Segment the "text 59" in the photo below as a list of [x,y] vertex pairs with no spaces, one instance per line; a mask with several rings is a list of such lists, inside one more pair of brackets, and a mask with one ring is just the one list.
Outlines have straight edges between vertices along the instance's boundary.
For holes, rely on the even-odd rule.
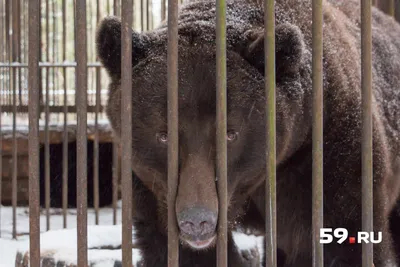
[[343,228],[338,228],[334,229],[330,228],[321,228],[320,231],[320,243],[323,244],[329,244],[333,242],[333,238],[334,236],[337,240],[337,244],[341,244],[347,240],[347,242],[351,244],[364,242],[365,243],[380,243],[382,240],[382,232],[362,232],[364,231],[357,232],[357,236],[353,236],[349,238],[347,229]]

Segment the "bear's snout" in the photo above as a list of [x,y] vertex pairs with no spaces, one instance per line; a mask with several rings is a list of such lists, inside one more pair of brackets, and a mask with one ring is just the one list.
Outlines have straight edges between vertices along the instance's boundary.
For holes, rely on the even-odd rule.
[[185,209],[178,214],[178,223],[181,234],[182,239],[188,243],[192,248],[196,249],[200,249],[208,247],[214,240],[217,221],[217,214],[209,209],[202,207],[192,207]]

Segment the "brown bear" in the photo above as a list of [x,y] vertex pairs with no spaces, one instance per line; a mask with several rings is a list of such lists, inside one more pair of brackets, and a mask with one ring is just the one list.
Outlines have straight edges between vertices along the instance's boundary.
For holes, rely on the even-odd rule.
[[[218,197],[215,173],[216,133],[216,7],[214,1],[204,0],[184,4],[179,11],[178,31],[179,35],[179,183],[175,208],[180,234],[180,266],[215,266],[215,240],[218,221]],[[277,244],[279,249],[278,266],[311,266],[312,262],[312,196],[312,72],[311,35],[312,17],[311,0],[276,0],[276,67],[277,161]],[[362,129],[360,4],[355,0],[323,1],[324,32],[323,36],[324,126],[324,228],[346,228],[352,237],[361,229],[361,135]],[[229,229],[240,227],[264,231],[265,208],[265,131],[264,22],[263,4],[246,0],[228,0],[227,5],[227,114]],[[134,223],[138,245],[142,253],[142,266],[166,266],[167,262],[167,144],[167,25],[165,21],[157,29],[142,33],[132,32],[133,43],[132,78],[133,129]],[[373,119],[374,231],[383,233],[382,243],[374,245],[374,263],[376,267],[396,265],[392,239],[389,229],[388,217],[399,194],[400,118],[400,25],[377,9],[373,9]],[[108,117],[116,134],[120,134],[121,94],[121,23],[116,17],[110,17],[103,20],[99,27],[96,41],[98,54],[111,79],[107,111]],[[361,266],[361,244],[351,244],[347,241],[340,245],[335,242],[324,246],[325,266]],[[229,242],[229,266],[250,266],[249,259],[238,253],[230,235]]]

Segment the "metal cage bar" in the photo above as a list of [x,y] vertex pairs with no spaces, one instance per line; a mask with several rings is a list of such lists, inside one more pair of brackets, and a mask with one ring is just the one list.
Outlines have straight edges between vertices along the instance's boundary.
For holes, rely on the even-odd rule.
[[265,187],[266,214],[265,218],[266,230],[265,240],[266,246],[266,251],[265,255],[266,259],[266,266],[277,267],[277,252],[276,229],[276,95],[275,91],[276,81],[275,56],[275,5],[274,0],[265,0],[264,5],[264,21],[265,25],[264,36],[265,39],[264,46],[265,57],[266,61],[265,66],[265,84],[266,104],[265,108],[266,124],[266,189]]
[[[361,0],[361,50],[362,56],[361,61],[362,73],[362,231],[373,232],[373,171],[372,136],[372,53],[372,37],[371,0]],[[373,265],[373,243],[362,243],[362,267],[369,267]]]
[[[12,157],[12,199],[13,213],[12,211],[13,222],[12,235],[15,240],[17,237],[17,217],[16,213],[17,203],[17,184],[18,186],[17,177],[17,150],[16,125],[17,121],[16,117],[17,113],[17,89],[16,74],[17,70],[13,69],[10,69],[10,73],[11,79],[9,80],[10,88],[12,88],[12,104],[13,108],[12,113],[12,138],[13,142]],[[9,27],[11,27],[12,32],[15,33],[19,17],[17,7],[17,3],[15,0],[9,3],[9,10],[11,18],[11,23],[9,23]],[[17,34],[13,34],[9,40],[9,61],[17,61],[17,49],[18,45]],[[10,31],[7,33],[10,34]]]
[[[45,153],[45,199],[46,221],[46,231],[50,230],[50,159],[49,128],[49,118],[50,112],[49,108],[50,104],[50,87],[49,83],[50,75],[50,69],[46,67],[45,72],[45,147],[44,145]],[[49,33],[50,29],[49,22],[50,24],[49,11],[49,0],[46,0],[45,4],[46,22],[46,30],[45,28],[46,36],[45,40],[46,44],[46,60],[50,63],[50,38]]]
[[86,135],[87,123],[87,80],[88,74],[86,66],[87,62],[87,52],[86,5],[86,0],[76,0],[75,12],[76,16],[75,41],[75,52],[77,65],[76,70],[76,95],[77,117],[77,212],[78,256],[78,267],[88,267],[87,236],[87,139]]
[[[63,84],[64,96],[63,109],[64,119],[63,124],[64,128],[63,141],[63,163],[62,186],[62,198],[63,220],[63,228],[67,228],[67,219],[68,197],[68,137],[67,124],[68,120],[67,115],[68,111],[67,90],[67,70],[64,66],[63,71],[63,77],[64,81]],[[62,25],[63,23],[62,30],[62,57],[63,61],[66,61],[66,43],[67,39],[66,28],[66,0],[62,0]]]
[[216,0],[216,69],[216,145],[216,170],[218,190],[218,201],[219,205],[218,214],[218,228],[217,251],[217,267],[227,267],[228,265],[227,249],[228,245],[228,232],[227,223],[228,203],[227,180],[227,141],[226,137],[227,131],[227,77],[226,54],[226,0]]
[[39,75],[38,77],[39,69],[38,64],[39,60],[40,38],[39,34],[40,22],[40,11],[39,0],[29,0],[29,23],[30,27],[29,32],[29,88],[30,86],[29,95],[29,150],[30,154],[29,159],[29,213],[30,249],[30,266],[35,267],[40,267],[40,215],[39,200],[40,196],[39,187],[39,127],[38,123],[39,115]]
[[313,38],[312,45],[312,73],[313,95],[313,121],[312,144],[313,148],[312,185],[312,221],[313,243],[313,267],[323,266],[324,262],[323,255],[323,245],[320,241],[320,229],[323,228],[323,57],[323,15],[322,0],[313,0],[312,15],[312,34]]
[[[1,230],[2,224],[1,222],[2,220],[1,216],[2,210],[1,211],[2,204],[3,177],[2,172],[3,174],[3,163],[2,165],[3,157],[3,144],[2,135],[0,134],[0,239],[1,237]],[[5,41],[5,29],[4,25],[3,16],[5,17],[3,14],[4,9],[3,2],[0,5],[1,22],[0,31],[0,38]],[[1,88],[5,88],[5,71],[4,69],[0,69],[0,74],[3,78],[0,82]],[[0,132],[2,131],[2,115],[1,117],[2,111],[3,99],[0,99]],[[5,51],[5,46],[4,42],[0,42],[0,51]],[[0,58],[3,62],[5,56],[4,52],[0,52]],[[1,95],[1,91],[0,89],[0,93]]]
[[179,6],[178,0],[168,0],[168,48],[167,65],[168,102],[168,138],[169,142],[168,147],[168,194],[167,198],[168,208],[168,267],[175,267],[179,266],[179,241],[175,208],[175,203],[178,183],[179,161],[179,156],[178,115],[178,4]]
[[[98,225],[99,223],[99,197],[100,199],[99,190],[99,140],[98,119],[100,111],[100,92],[101,76],[100,67],[97,67],[95,73],[96,77],[95,88],[95,130],[93,154],[94,154],[93,177],[93,193],[95,213],[95,224]],[[96,20],[98,24],[100,20],[100,1],[98,0],[96,2]]]
[[132,170],[131,166],[132,162],[132,92],[132,32],[131,30],[133,18],[132,0],[123,0],[121,6],[122,23],[121,36],[121,57],[122,55],[121,67],[121,142],[125,145],[121,146],[122,150],[121,170],[122,172],[121,180],[122,188],[122,251],[123,267],[132,267]]
[[[112,181],[113,187],[113,195],[112,199],[113,205],[112,203],[113,209],[113,224],[116,225],[117,223],[117,212],[118,190],[118,185],[120,176],[119,173],[120,165],[119,158],[118,156],[120,151],[119,146],[120,148],[119,143],[116,135],[114,135],[113,138],[113,156],[112,154],[113,160],[113,169],[112,167],[113,173]],[[114,5],[113,12],[114,16],[117,16],[119,12],[118,0],[114,0]]]

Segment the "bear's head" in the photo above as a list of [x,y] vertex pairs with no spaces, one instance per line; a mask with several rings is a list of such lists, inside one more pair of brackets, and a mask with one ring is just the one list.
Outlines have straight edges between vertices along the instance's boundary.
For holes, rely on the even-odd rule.
[[[200,33],[198,29],[191,31],[189,27],[183,26],[179,28],[178,64],[179,110],[179,182],[175,209],[181,237],[192,249],[204,249],[214,244],[218,214],[218,201],[216,167],[216,59],[215,39]],[[235,203],[242,203],[251,192],[265,181],[266,158],[265,153],[266,134],[265,117],[264,51],[263,32],[246,30],[237,45],[227,50],[227,109],[228,199],[233,215]],[[139,33],[132,31],[133,67],[132,80],[133,84],[132,89],[133,118],[132,129],[133,170],[148,188],[154,192],[159,204],[160,219],[166,223],[167,169],[168,164],[167,153],[168,142],[167,125],[167,31],[165,27],[146,33]],[[121,127],[121,23],[116,17],[108,17],[100,24],[96,40],[99,58],[111,77],[107,114],[114,130],[119,135]],[[297,27],[287,24],[276,27],[276,47],[277,91],[281,91],[285,86],[291,89],[299,85],[299,70],[301,66],[304,46],[301,33]],[[290,135],[288,123],[293,123],[294,117],[277,125],[277,148],[289,149],[290,145],[285,144],[285,136]],[[285,107],[285,116],[289,117],[296,108],[292,102],[288,103],[283,99]],[[288,91],[276,95],[286,99]],[[278,150],[278,158],[284,158]]]

